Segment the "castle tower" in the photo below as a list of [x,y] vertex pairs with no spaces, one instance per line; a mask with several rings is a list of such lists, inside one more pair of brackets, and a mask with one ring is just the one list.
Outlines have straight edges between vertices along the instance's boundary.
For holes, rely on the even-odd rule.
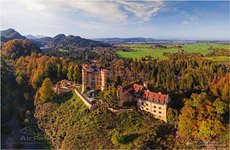
[[107,85],[107,70],[105,69],[101,69],[101,91],[107,90],[106,89]]
[[95,90],[95,91],[98,90],[104,91],[106,89],[107,85],[107,70],[105,69],[101,69],[100,65],[96,64],[97,65],[93,64],[91,65],[83,64],[82,67],[82,91],[83,93],[86,89]]
[[88,65],[87,64],[83,64],[82,67],[82,92],[84,92],[84,91],[87,87],[87,73]]

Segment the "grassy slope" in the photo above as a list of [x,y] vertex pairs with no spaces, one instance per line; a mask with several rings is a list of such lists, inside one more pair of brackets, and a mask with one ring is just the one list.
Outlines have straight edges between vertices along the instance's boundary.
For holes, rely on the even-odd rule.
[[[139,114],[138,112],[120,113],[113,114],[105,108],[101,108],[97,110],[93,111],[89,111],[84,105],[82,101],[77,97],[73,96],[72,98],[65,102],[60,105],[49,103],[43,104],[39,106],[36,106],[36,116],[39,120],[44,119],[48,121],[40,121],[40,126],[46,129],[47,134],[51,136],[51,141],[60,148],[77,149],[81,148],[100,149],[122,148],[123,149],[138,148],[142,147],[145,140],[150,137],[153,139],[155,138],[159,140],[154,142],[156,143],[155,147],[166,147],[167,140],[170,133],[165,134],[165,135],[158,131],[163,128],[159,126],[153,126],[146,123]],[[118,145],[114,145],[111,141],[111,137],[115,131],[118,131],[120,136],[122,140],[120,141]],[[171,129],[166,132],[172,132],[172,129]],[[170,141],[173,139],[171,137]]]
[[[136,51],[127,52],[119,51],[117,52],[118,56],[125,58],[139,58],[144,57],[149,55],[153,57],[153,58],[166,59],[167,57],[162,55],[164,52],[173,53],[177,52],[179,50],[175,48],[162,49],[164,48],[150,48],[150,45],[148,44],[125,44],[122,46],[130,47]],[[192,44],[185,44],[183,47],[184,50],[191,53],[199,53],[206,54],[210,52],[211,51],[207,49],[211,47],[216,48],[220,48],[229,49],[229,45],[225,44],[209,43],[194,43]],[[215,58],[217,57],[213,57],[207,58],[215,61],[228,61],[228,57],[226,56],[222,56],[222,57]]]

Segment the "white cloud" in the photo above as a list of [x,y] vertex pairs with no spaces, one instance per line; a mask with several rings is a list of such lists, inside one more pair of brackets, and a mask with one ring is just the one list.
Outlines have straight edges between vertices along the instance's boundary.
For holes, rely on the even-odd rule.
[[199,19],[197,17],[191,16],[193,17],[189,17],[181,23],[184,25],[191,24],[198,24]]
[[39,14],[42,14],[43,16],[49,18],[47,17],[51,17],[51,15],[49,11],[51,11],[52,6],[50,2],[51,1],[35,0],[29,0],[31,1],[25,0],[15,0],[15,2],[22,6],[26,7],[24,8],[26,9],[33,12],[35,11],[36,12]]
[[164,5],[162,1],[130,1],[116,0],[100,1],[98,0],[94,1],[90,0],[86,1],[80,0],[81,1],[73,0],[3,0],[2,6],[2,17],[4,21],[3,26],[5,28],[12,27],[24,34],[42,34],[46,35],[53,36],[58,33],[72,34],[79,35],[86,37],[103,35],[104,37],[116,35],[117,36],[125,34],[126,36],[130,36],[135,35],[135,31],[141,34],[147,34],[154,33],[156,27],[153,25],[148,26],[148,29],[144,28],[149,22],[147,22],[150,18],[161,11],[163,6]]
[[198,23],[198,20],[200,20],[196,17],[191,17],[190,20],[192,23]]
[[183,21],[182,24],[185,25],[189,24],[189,22],[187,21]]
[[45,0],[16,0],[18,3],[25,6],[25,8],[31,11],[36,11],[44,16],[48,18],[55,17],[55,11],[59,11],[59,9],[62,9],[67,7],[71,9],[77,13],[81,13],[93,18],[98,19],[101,21],[104,21],[114,23],[119,23],[124,22],[128,19],[128,14],[123,10],[125,10],[134,14],[134,16],[141,20],[147,21],[148,20],[157,13],[158,13],[163,6],[163,4],[162,0],[154,1],[126,1],[122,0],[116,1],[85,1],[69,0],[63,1],[65,0]]
[[85,1],[87,2],[79,1],[68,1],[64,3],[70,6],[69,7],[73,8],[73,9],[82,11],[82,12],[87,14],[95,18],[98,18],[102,20],[113,22],[120,22],[124,21],[127,16],[124,14],[119,10],[119,6],[117,3],[101,1],[96,2],[92,1]]
[[151,16],[153,16],[159,12],[160,10],[164,5],[163,1],[159,1],[161,0],[157,1],[133,1],[129,2],[125,1],[120,1],[118,2],[122,5],[120,6],[125,8],[124,9],[132,13],[137,17],[146,21],[150,19]]
[[198,24],[199,22],[199,18],[191,15],[191,14],[186,13],[188,12],[182,11],[180,12],[180,16],[183,20],[182,23],[183,25],[194,24]]

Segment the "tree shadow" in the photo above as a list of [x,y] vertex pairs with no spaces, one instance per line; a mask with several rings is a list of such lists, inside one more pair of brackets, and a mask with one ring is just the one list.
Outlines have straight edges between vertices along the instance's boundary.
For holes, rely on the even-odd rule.
[[132,141],[140,136],[139,134],[128,134],[130,135],[126,135],[122,136],[121,144],[122,143],[123,144],[127,144],[131,142],[134,142]]
[[58,95],[55,95],[53,99],[53,102],[59,104],[61,104],[70,99],[73,95],[73,93],[72,92],[68,92],[66,93],[62,93]]

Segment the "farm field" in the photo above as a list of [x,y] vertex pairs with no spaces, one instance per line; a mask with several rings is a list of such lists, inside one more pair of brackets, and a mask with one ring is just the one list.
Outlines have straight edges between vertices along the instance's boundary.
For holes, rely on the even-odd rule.
[[230,61],[230,58],[227,56],[213,56],[211,57],[206,57],[206,59],[211,60],[215,62],[225,62]]
[[185,44],[183,47],[183,48],[186,52],[195,53],[207,54],[211,52],[209,48],[220,48],[229,49],[229,45],[225,44],[211,43],[194,43],[190,44]]
[[150,56],[157,59],[157,58],[162,59],[166,59],[167,57],[162,54],[165,53],[171,53],[178,52],[178,49],[176,48],[153,48],[152,49],[151,44],[125,44],[121,46],[128,47],[134,50],[135,51],[130,51],[126,52],[122,51],[118,51],[117,53],[119,57],[127,58],[131,58],[136,59],[147,56]]
[[152,56],[153,58],[160,59],[166,59],[167,57],[163,55],[164,52],[169,53],[179,52],[178,51],[178,49],[174,48],[165,49],[161,48],[154,49],[152,48],[145,47],[143,48],[135,48],[136,51],[132,51],[128,52],[120,51],[117,52],[118,56],[125,58],[131,58],[136,59],[147,56]]
[[[127,58],[131,58],[136,59],[147,56],[152,56],[153,58],[160,59],[167,59],[167,56],[164,56],[163,53],[173,53],[178,52],[179,49],[177,47],[163,48],[155,48],[151,47],[151,44],[125,44],[121,46],[132,48],[131,49],[134,51],[126,51],[128,52],[122,51],[117,51],[116,55],[117,54],[120,57]],[[186,44],[182,45],[182,49],[187,52],[192,53],[200,53],[204,55],[205,55],[211,52],[212,51],[208,48],[220,48],[229,49],[229,45],[227,44],[209,43],[193,43],[191,44]],[[214,56],[212,57],[207,57],[207,59],[215,61],[223,62],[224,61],[228,61],[228,57],[226,56]]]

